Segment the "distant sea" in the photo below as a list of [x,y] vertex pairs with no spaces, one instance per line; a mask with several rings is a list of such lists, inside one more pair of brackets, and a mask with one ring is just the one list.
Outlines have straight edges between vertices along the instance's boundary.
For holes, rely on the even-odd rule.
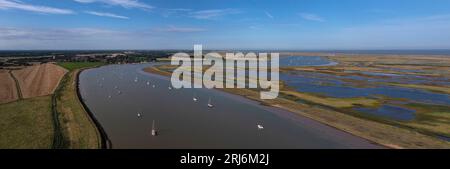
[[355,54],[385,54],[404,55],[449,55],[450,57],[450,49],[443,49],[441,50],[314,50],[316,51],[311,50],[299,51],[297,52],[317,52],[332,53],[336,53]]
[[[423,50],[222,50],[216,49],[218,50],[210,50],[213,51],[229,51],[238,52],[236,51],[245,52],[310,52],[331,53],[357,54],[383,54],[406,55],[448,55],[450,58],[450,49]],[[179,49],[181,50],[66,50],[68,51],[62,50],[0,50],[0,57],[11,56],[24,55],[28,56],[29,55],[34,56],[39,55],[37,56],[48,55],[54,53],[66,54],[69,53],[84,53],[107,52],[134,51],[143,52],[150,51],[154,52],[156,51],[167,52],[171,51],[172,52],[176,51],[183,52],[189,52],[189,50],[185,50]]]

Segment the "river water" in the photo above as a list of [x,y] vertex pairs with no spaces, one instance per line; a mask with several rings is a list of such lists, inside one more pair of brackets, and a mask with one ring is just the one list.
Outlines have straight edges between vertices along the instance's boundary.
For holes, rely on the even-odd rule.
[[[82,98],[105,130],[114,148],[201,148],[235,148],[239,149],[268,148],[379,148],[380,147],[362,139],[298,115],[275,108],[267,107],[250,100],[216,90],[200,89],[169,89],[170,83],[169,78],[143,72],[143,68],[151,66],[151,64],[139,64],[129,65],[111,65],[83,71],[80,76],[80,90]],[[156,137],[151,135],[152,124],[155,120],[155,127],[160,134]],[[210,98],[214,108],[209,108],[207,105]],[[197,103],[192,100],[194,96],[199,99]],[[258,129],[257,125],[262,125],[264,129]]]

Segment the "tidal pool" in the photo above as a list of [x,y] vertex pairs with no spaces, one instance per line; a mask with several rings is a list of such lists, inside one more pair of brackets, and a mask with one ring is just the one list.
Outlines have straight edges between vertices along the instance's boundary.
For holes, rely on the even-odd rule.
[[284,81],[288,86],[292,87],[301,92],[316,93],[326,96],[331,97],[341,98],[362,97],[366,97],[387,96],[393,98],[400,98],[407,99],[413,101],[425,103],[439,104],[444,105],[450,105],[450,99],[449,95],[440,93],[436,93],[418,89],[404,88],[400,87],[379,85],[374,87],[353,87],[352,84],[335,78],[328,78],[328,76],[324,74],[304,73],[300,73],[284,73],[280,74],[280,79]]
[[384,105],[378,108],[356,108],[354,109],[360,112],[367,113],[373,115],[390,119],[402,121],[406,121],[413,120],[415,117],[415,111],[413,110],[408,109],[396,106],[390,105]]

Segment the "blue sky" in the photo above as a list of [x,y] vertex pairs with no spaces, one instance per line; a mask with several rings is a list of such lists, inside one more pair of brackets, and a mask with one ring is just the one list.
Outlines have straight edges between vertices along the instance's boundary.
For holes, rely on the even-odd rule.
[[325,0],[38,0],[0,0],[0,50],[11,49],[191,49],[194,44],[203,44],[206,49],[288,49],[297,50],[360,49],[450,49],[450,0],[444,0]]

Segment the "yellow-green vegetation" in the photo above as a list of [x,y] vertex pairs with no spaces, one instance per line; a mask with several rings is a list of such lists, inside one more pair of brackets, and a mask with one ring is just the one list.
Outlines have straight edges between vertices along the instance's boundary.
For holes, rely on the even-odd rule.
[[83,149],[90,149],[101,148],[101,137],[99,132],[96,126],[82,105],[77,95],[77,83],[76,85],[78,71],[79,73],[79,68],[83,68],[83,66],[97,66],[100,64],[84,64],[76,65],[72,63],[70,64],[64,64],[66,65],[70,65],[71,68],[77,68],[69,72],[60,83],[60,89],[56,94],[56,98],[58,117],[62,130],[62,135],[66,143],[66,148]]
[[448,106],[435,105],[423,104],[413,103],[415,104],[407,104],[406,106],[411,109],[416,110],[416,119],[412,121],[408,122],[402,122],[402,124],[408,126],[422,130],[425,132],[436,134],[450,138],[450,107]]
[[325,97],[317,96],[312,94],[296,92],[297,91],[280,91],[281,94],[289,95],[308,102],[313,102],[313,103],[331,107],[336,108],[350,108],[355,106],[374,107],[379,106],[380,102],[374,99],[364,98],[337,98]]
[[162,62],[170,62],[171,60],[171,58],[167,57],[165,58],[158,58],[155,60]]
[[[418,132],[419,130],[411,130],[411,128],[399,127],[393,125],[371,120],[358,117],[339,111],[350,108],[354,106],[361,106],[374,107],[380,105],[379,101],[366,98],[329,98],[316,95],[302,93],[291,90],[287,87],[282,86],[281,94],[288,97],[282,97],[272,100],[260,100],[259,91],[247,89],[219,89],[227,92],[243,96],[250,99],[258,101],[265,105],[269,106],[278,107],[292,112],[312,119],[328,125],[374,142],[392,148],[450,148],[450,143],[438,139]],[[145,69],[145,71],[166,76],[171,76],[170,70],[172,70],[171,66],[158,66]],[[323,105],[334,109],[327,109],[317,105]],[[306,103],[298,102],[298,100],[306,101]]]
[[53,126],[51,106],[51,96],[44,96],[42,97],[38,97],[22,100],[0,105],[0,149],[6,148],[17,149],[47,149],[52,147],[53,135],[54,130]]
[[79,69],[91,67],[95,67],[105,65],[105,63],[101,62],[59,62],[56,64],[70,71],[75,71],[73,70]]

